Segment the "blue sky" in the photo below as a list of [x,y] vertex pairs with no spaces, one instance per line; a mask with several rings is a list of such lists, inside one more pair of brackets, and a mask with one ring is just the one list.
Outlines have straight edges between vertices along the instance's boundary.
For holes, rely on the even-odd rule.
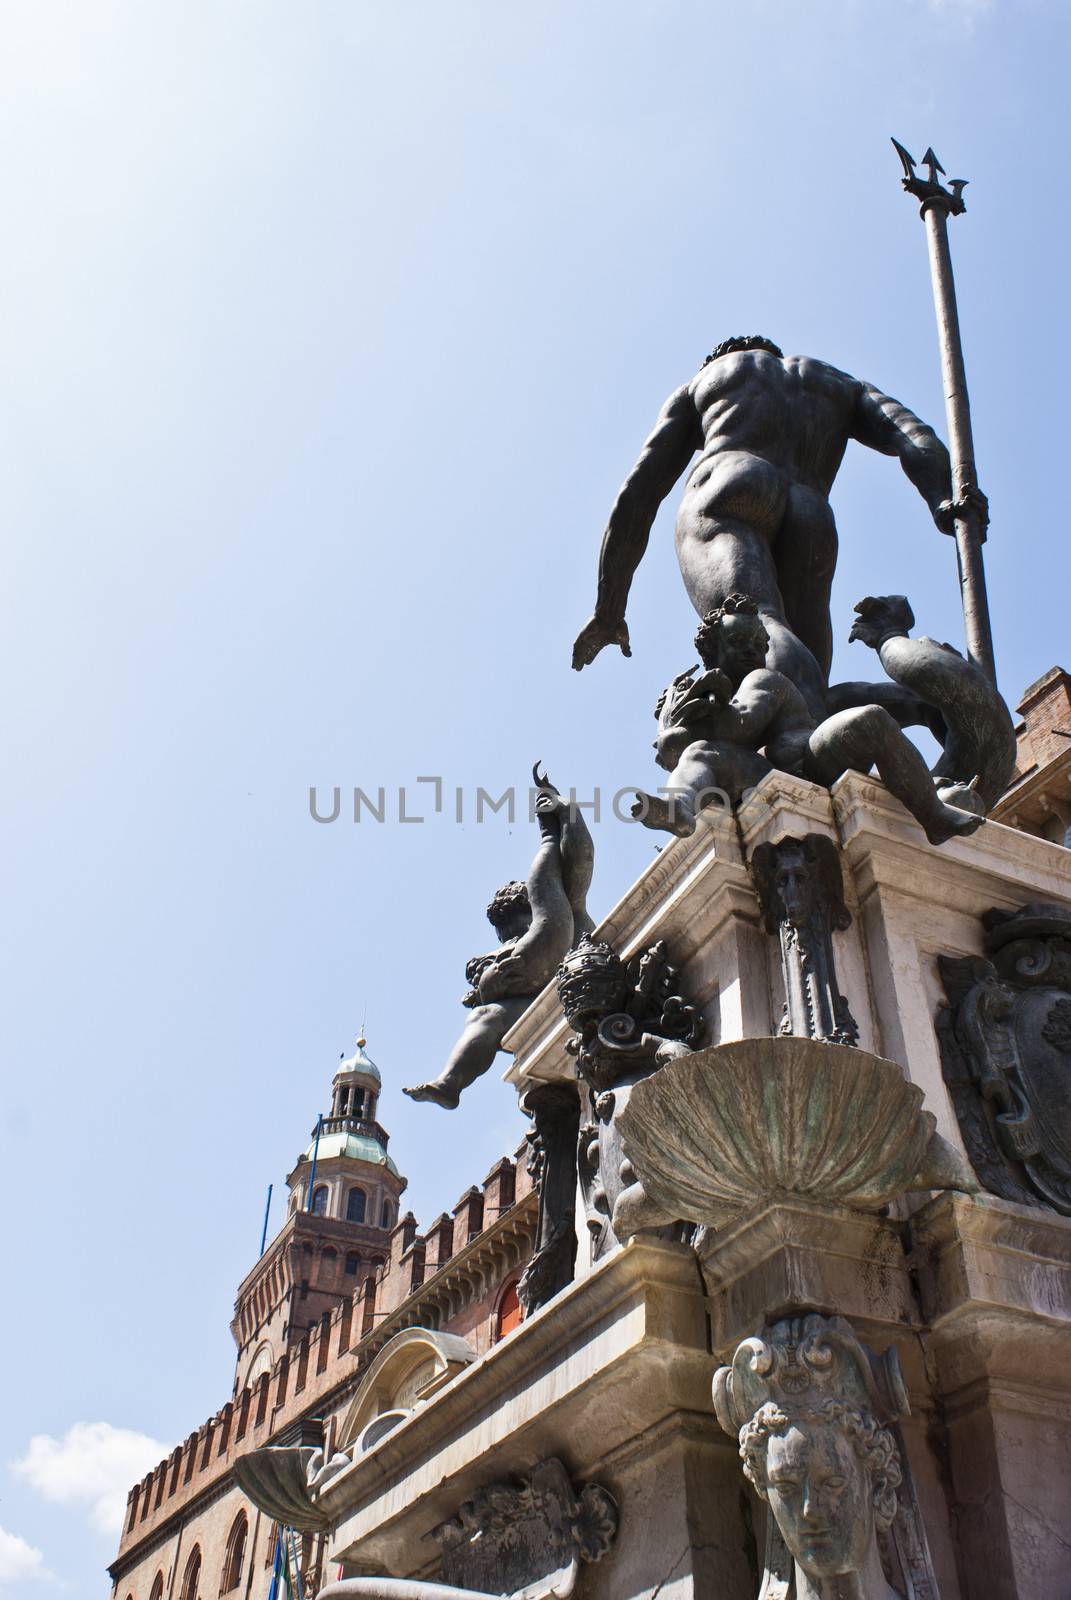
[[[671,552],[672,497],[633,588],[631,661],[608,653],[580,677],[569,671],[570,640],[592,609],[598,537],[617,487],[665,397],[723,336],[753,329],[871,379],[944,429],[923,228],[899,184],[890,133],[972,181],[953,233],[981,478],[994,510],[987,560],[1001,680],[1010,698],[1067,652],[1063,484],[1068,14],[1056,2],[661,0],[238,3],[9,0],[0,13],[3,252],[0,256],[4,743],[3,1109],[9,1308],[3,1335],[7,1392],[0,1464],[0,1593],[104,1595],[117,1491],[229,1396],[233,1292],[255,1253],[268,1181],[280,1188],[362,1019],[386,1084],[381,1109],[417,1217],[428,1222],[523,1135],[511,1092],[492,1075],[451,1116],[404,1100],[399,1087],[438,1070],[460,1025],[465,958],[489,947],[483,907],[497,884],[527,869],[533,834],[525,822],[312,823],[308,788],[398,786],[430,773],[467,792],[524,784],[534,758],[582,794],[656,779],[649,752],[655,694],[692,659],[693,620]],[[845,644],[853,602],[867,592],[909,592],[923,632],[961,641],[953,551],[893,462],[852,449],[834,493],[843,546],[834,602],[838,675],[874,675],[874,656]],[[592,909],[605,912],[652,857],[652,835],[608,819],[599,824]]]

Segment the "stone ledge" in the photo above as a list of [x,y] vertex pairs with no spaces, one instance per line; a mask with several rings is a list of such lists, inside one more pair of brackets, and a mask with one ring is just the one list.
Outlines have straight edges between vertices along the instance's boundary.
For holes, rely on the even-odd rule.
[[1055,1396],[1071,1396],[1071,1220],[989,1196],[979,1199],[945,1193],[911,1217],[912,1257],[945,1398],[958,1395],[967,1407],[970,1387],[982,1385],[986,1394],[996,1385],[1025,1394],[1024,1386]]
[[1071,859],[1065,848],[990,820],[968,838],[952,840],[938,848],[931,846],[910,814],[878,781],[850,771],[837,781],[830,794],[845,856],[855,876],[861,901],[876,887],[888,886],[928,902],[938,899],[949,908],[974,916],[993,905],[1013,910],[1030,899],[1067,900],[1071,893]]
[[657,1241],[635,1240],[549,1303],[325,1487],[321,1500],[334,1528],[330,1559],[376,1565],[400,1576],[414,1576],[431,1563],[435,1548],[426,1542],[429,1532],[480,1486],[554,1454],[564,1455],[576,1476],[590,1475],[592,1464],[678,1410],[701,1414],[708,1405],[714,1362],[708,1351],[705,1303],[694,1255],[687,1247]]
[[918,1271],[924,1311],[935,1328],[944,1319],[972,1309],[1025,1312],[1036,1318],[1071,1324],[1071,1219],[990,1196],[976,1198],[945,1192],[914,1213],[910,1223],[913,1246],[913,1263]]
[[790,1198],[755,1208],[730,1225],[707,1236],[698,1250],[709,1295],[714,1349],[726,1357],[740,1340],[754,1332],[764,1321],[800,1310],[819,1310],[848,1317],[866,1329],[866,1336],[882,1338],[920,1325],[898,1227],[882,1217]]

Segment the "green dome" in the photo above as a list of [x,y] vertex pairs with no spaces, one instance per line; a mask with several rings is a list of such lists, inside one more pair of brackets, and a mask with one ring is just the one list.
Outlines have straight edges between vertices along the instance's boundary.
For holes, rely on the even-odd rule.
[[341,1060],[337,1072],[341,1073],[356,1072],[371,1078],[379,1087],[382,1083],[381,1075],[377,1067],[366,1054],[364,1047],[366,1042],[363,1037],[359,1037],[353,1054],[349,1057]]
[[[393,1175],[398,1176],[397,1168],[383,1147],[372,1137],[349,1132],[333,1131],[321,1135],[317,1155],[318,1162],[340,1157],[361,1161],[373,1165],[386,1167]],[[305,1152],[306,1159],[312,1162],[315,1146],[314,1139]]]

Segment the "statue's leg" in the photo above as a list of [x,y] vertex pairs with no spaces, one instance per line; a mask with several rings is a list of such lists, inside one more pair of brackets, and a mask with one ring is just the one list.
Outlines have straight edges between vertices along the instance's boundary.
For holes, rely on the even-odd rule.
[[[572,826],[568,821],[566,801],[559,801],[559,816],[554,820],[558,825],[547,829],[528,874],[527,885],[532,914],[532,923],[512,950],[509,964],[511,989],[523,977],[525,993],[537,994],[550,979],[572,943],[574,927],[574,907],[567,892],[563,848],[566,835]],[[540,817],[540,827],[544,827],[549,819]],[[581,819],[580,827],[587,831]]]
[[580,810],[576,808],[562,818],[560,847],[563,887],[573,912],[573,928],[572,943],[576,944],[583,933],[591,931],[595,924],[586,909],[586,899],[593,875],[594,847],[590,832]]
[[787,622],[794,635],[812,654],[827,684],[833,653],[833,638],[830,611],[830,599],[838,552],[838,538],[834,517],[827,499],[815,491],[795,483],[789,490],[782,523],[772,547]]
[[418,1101],[431,1101],[447,1109],[456,1108],[462,1091],[490,1068],[506,1033],[530,1003],[531,996],[516,997],[481,1005],[475,1008],[442,1073],[435,1080],[403,1090],[409,1097]]
[[803,694],[816,720],[825,714],[826,675],[809,648],[797,637],[788,620],[770,541],[761,531],[738,518],[706,516],[679,517],[677,528],[677,551],[688,595],[700,617],[721,604],[731,593],[742,593],[754,598],[771,640],[766,664],[790,677]]
[[947,743],[949,735],[947,723],[939,710],[916,693],[896,682],[845,681],[830,687],[827,697],[827,706],[830,713],[871,704],[881,704],[894,718],[901,728],[916,726],[926,727],[942,747]]
[[758,753],[733,744],[695,741],[683,751],[665,787],[666,795],[654,796],[639,792],[631,814],[650,828],[687,837],[695,831],[697,813],[710,806],[719,805],[728,810],[738,802],[743,791],[757,784],[770,769],[769,763]]
[[941,801],[922,755],[904,735],[893,717],[884,708],[873,705],[837,713],[823,722],[811,735],[804,775],[829,787],[849,768],[866,773],[874,766],[890,791],[909,809],[924,829],[930,842],[937,845],[956,835],[970,834],[984,819]]

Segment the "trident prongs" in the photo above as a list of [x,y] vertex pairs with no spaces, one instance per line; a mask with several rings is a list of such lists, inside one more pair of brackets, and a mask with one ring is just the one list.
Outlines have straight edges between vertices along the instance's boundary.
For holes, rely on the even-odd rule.
[[947,188],[942,185],[938,175],[945,176],[945,172],[932,148],[928,147],[922,159],[922,165],[927,169],[928,177],[923,178],[918,175],[915,160],[903,145],[893,138],[892,142],[903,165],[904,173],[902,183],[904,190],[919,199],[922,215],[931,206],[938,206],[947,214],[959,215],[967,209],[961,194],[968,180],[956,179],[950,180]]

